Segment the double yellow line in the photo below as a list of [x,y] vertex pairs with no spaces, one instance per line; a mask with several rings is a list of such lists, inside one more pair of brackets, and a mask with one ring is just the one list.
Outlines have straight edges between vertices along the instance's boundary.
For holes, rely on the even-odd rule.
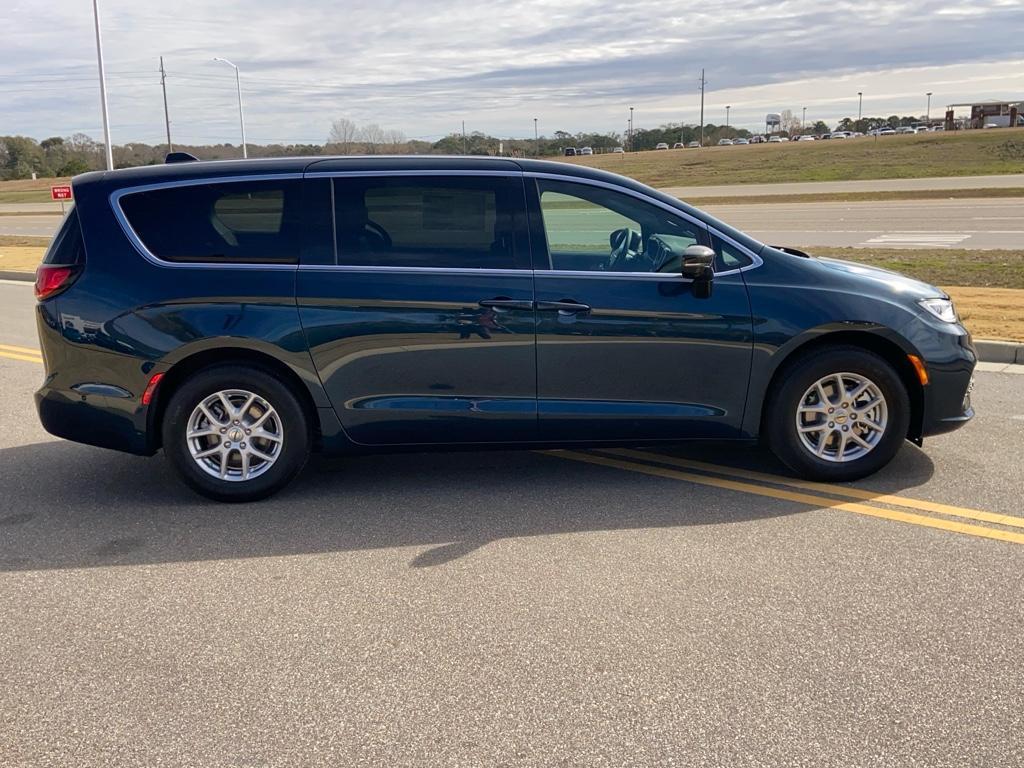
[[0,357],[10,359],[41,364],[43,361],[40,350],[32,348],[0,344]]
[[856,488],[806,481],[631,449],[606,449],[599,452],[555,451],[545,452],[552,456],[659,477],[808,505],[817,508],[833,509],[967,535],[1024,545],[1024,518],[973,509]]

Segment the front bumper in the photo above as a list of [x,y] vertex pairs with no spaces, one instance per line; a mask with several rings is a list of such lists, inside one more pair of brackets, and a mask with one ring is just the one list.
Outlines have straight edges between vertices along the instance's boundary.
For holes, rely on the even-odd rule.
[[974,381],[973,373],[976,362],[976,356],[968,337],[954,359],[947,359],[937,363],[926,361],[929,374],[929,384],[923,388],[922,417],[920,436],[925,437],[946,433],[959,428],[972,419],[975,413],[971,401],[971,393]]

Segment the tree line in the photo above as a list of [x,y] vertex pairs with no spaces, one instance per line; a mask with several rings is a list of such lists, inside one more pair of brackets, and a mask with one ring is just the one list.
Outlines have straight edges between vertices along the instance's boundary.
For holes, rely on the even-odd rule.
[[[477,131],[452,133],[434,141],[407,138],[401,131],[381,127],[375,123],[360,125],[342,117],[331,124],[324,144],[248,144],[248,154],[252,158],[358,154],[459,154],[522,157],[563,155],[566,148],[591,147],[595,153],[609,152],[618,146],[630,151],[653,150],[660,143],[668,144],[702,142],[700,125],[669,123],[653,128],[637,128],[633,134],[555,131],[552,135],[533,138],[501,138]],[[68,137],[53,136],[40,141],[24,136],[0,136],[0,180],[31,178],[33,173],[41,178],[73,175],[105,167],[104,146],[86,134],[78,133]],[[115,167],[120,168],[163,163],[167,151],[166,144],[153,145],[135,142],[112,147]],[[894,128],[919,122],[919,117],[893,115],[888,117],[845,118],[838,123],[837,130],[863,131],[886,126]],[[223,143],[210,145],[174,145],[174,150],[187,152],[202,160],[234,159],[241,155],[240,145]],[[782,113],[781,134],[788,135],[829,133],[829,127],[821,121],[806,125],[787,111]],[[703,145],[714,145],[721,139],[749,138],[752,134],[745,129],[710,123],[703,128]]]

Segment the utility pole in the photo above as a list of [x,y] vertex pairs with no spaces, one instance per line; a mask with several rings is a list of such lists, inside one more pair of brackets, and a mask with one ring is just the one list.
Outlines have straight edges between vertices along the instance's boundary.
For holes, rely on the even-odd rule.
[[702,67],[700,82],[700,146],[703,147],[704,141],[704,98],[706,82],[705,79],[705,71]]
[[160,64],[161,84],[163,93],[163,97],[168,153],[174,152],[171,138],[168,105],[166,85],[166,74],[164,66],[163,57],[160,55]]
[[863,93],[858,91],[859,102],[858,109],[858,123],[862,118],[862,101]]
[[93,0],[94,19],[100,89],[104,138],[107,170],[114,170],[109,122],[108,106],[105,79],[105,73],[102,49],[102,43],[99,12],[98,7],[98,0]]
[[930,100],[933,92],[926,92],[927,99],[926,122],[930,123]]
[[538,119],[536,117],[533,119],[535,127],[535,154],[538,158],[540,156],[539,145],[538,122]]
[[730,127],[729,126],[729,117],[730,105],[726,105],[726,128]]
[[468,149],[466,133],[465,128],[465,122],[463,119],[462,124],[463,150],[463,154],[468,154]]
[[804,129],[806,120],[806,112],[807,108],[806,106],[802,108],[801,131]]
[[635,152],[634,139],[634,118],[633,120],[634,107],[630,106],[629,129],[629,146],[630,152]]

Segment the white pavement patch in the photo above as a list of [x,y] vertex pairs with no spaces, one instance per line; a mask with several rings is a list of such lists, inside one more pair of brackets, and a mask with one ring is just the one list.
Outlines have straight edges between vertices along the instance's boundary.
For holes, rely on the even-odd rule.
[[965,233],[906,232],[884,234],[866,241],[863,245],[876,245],[928,247],[950,247],[957,244],[971,236]]

